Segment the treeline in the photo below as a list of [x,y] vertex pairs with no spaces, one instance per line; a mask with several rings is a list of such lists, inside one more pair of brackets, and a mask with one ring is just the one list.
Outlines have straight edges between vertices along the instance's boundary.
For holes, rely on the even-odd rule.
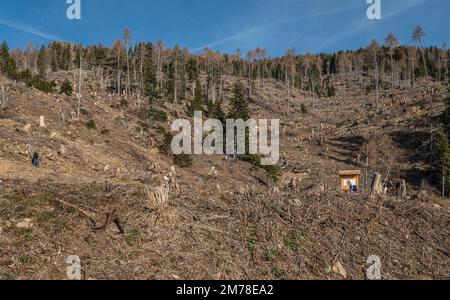
[[288,97],[294,88],[309,92],[312,97],[331,96],[335,95],[335,89],[330,80],[331,75],[338,75],[346,84],[347,89],[356,80],[364,91],[378,91],[386,86],[395,87],[415,87],[418,79],[427,77],[436,81],[448,82],[449,72],[449,51],[446,45],[441,48],[434,47],[424,48],[422,44],[425,34],[419,26],[412,35],[417,46],[402,46],[394,35],[390,34],[382,44],[374,40],[367,48],[330,54],[316,54],[296,55],[294,49],[288,49],[283,57],[270,57],[265,49],[259,47],[243,55],[239,49],[233,54],[222,54],[205,47],[201,54],[191,54],[188,49],[178,47],[166,48],[163,42],[131,44],[131,32],[125,28],[122,38],[116,40],[111,47],[96,45],[84,47],[68,43],[56,42],[38,48],[30,44],[25,50],[15,49],[10,52],[5,41],[1,47],[1,71],[8,77],[25,81],[30,85],[46,90],[51,90],[45,83],[45,79],[51,72],[73,70],[80,68],[93,72],[99,87],[118,94],[133,94],[155,98],[165,98],[171,102],[186,98],[194,98],[197,79],[201,79],[204,96],[214,101],[222,97],[224,80],[229,75],[249,80],[251,86],[263,79],[272,79],[283,83]]
[[28,86],[33,87],[48,93],[53,92],[55,87],[55,83],[53,82],[47,81],[43,75],[38,73],[33,73],[29,68],[25,68],[21,69],[17,68],[17,64],[13,57],[9,52],[9,48],[6,42],[3,42],[0,46],[0,72],[5,76],[10,79],[25,82]]
[[[0,73],[13,80],[23,81],[28,85],[46,92],[55,92],[56,84],[47,80],[53,73],[60,71],[71,71],[78,74],[89,72],[89,78],[94,80],[95,88],[119,95],[131,95],[122,98],[120,106],[127,106],[130,99],[137,99],[140,119],[147,124],[147,130],[158,120],[165,120],[165,115],[154,105],[158,101],[180,102],[185,100],[188,114],[193,115],[194,111],[202,111],[209,116],[222,120],[226,118],[248,118],[248,101],[253,97],[256,86],[268,79],[275,81],[284,88],[288,109],[294,89],[305,91],[311,95],[313,106],[315,98],[335,96],[336,90],[336,77],[341,81],[340,91],[346,92],[359,87],[363,93],[375,92],[377,108],[381,92],[392,93],[395,88],[414,88],[418,86],[428,86],[430,81],[449,83],[449,60],[450,52],[446,44],[441,47],[423,47],[423,41],[427,35],[418,25],[412,35],[415,46],[400,45],[399,41],[391,32],[382,43],[374,40],[367,47],[354,51],[331,53],[297,55],[294,49],[288,49],[283,57],[270,57],[266,50],[259,47],[244,54],[238,49],[235,54],[222,54],[205,47],[201,54],[191,54],[187,48],[174,47],[168,49],[161,40],[155,43],[131,43],[131,32],[126,28],[122,36],[109,47],[102,45],[83,46],[62,42],[55,42],[37,48],[31,44],[24,50],[16,49],[10,50],[6,41],[0,45]],[[448,141],[450,133],[450,112],[446,113],[447,118],[443,126],[446,130],[440,140],[437,152],[438,172],[442,174],[444,191],[450,184],[450,147]],[[247,89],[237,83],[234,88],[234,95],[231,102],[232,110],[226,114],[221,107],[226,80],[231,76],[247,82]],[[60,87],[60,92],[69,95],[74,91],[68,77]],[[258,157],[244,156],[243,158],[258,164]],[[78,112],[81,104],[81,97],[79,92]],[[76,83],[80,78],[73,78]]]

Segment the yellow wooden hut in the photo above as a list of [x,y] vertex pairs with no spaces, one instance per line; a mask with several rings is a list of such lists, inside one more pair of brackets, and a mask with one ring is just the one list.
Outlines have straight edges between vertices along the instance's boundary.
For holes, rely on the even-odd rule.
[[350,187],[351,182],[351,186],[355,186],[359,189],[360,180],[361,176],[361,171],[359,170],[344,170],[339,172],[340,181],[340,185],[341,191],[349,191]]

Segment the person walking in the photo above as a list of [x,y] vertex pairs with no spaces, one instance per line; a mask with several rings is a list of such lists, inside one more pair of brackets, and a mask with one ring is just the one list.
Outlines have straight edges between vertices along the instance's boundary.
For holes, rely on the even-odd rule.
[[39,154],[36,152],[34,152],[32,160],[32,164],[34,167],[38,167],[39,165]]

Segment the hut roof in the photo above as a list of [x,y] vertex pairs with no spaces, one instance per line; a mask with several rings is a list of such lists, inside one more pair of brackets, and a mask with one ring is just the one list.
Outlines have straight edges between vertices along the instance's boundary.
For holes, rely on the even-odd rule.
[[359,170],[343,170],[339,172],[339,175],[342,176],[361,176],[361,171]]

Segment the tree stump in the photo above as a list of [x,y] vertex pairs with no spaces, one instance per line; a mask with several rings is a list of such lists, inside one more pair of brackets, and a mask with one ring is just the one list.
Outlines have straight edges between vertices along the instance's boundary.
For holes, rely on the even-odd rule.
[[400,186],[400,194],[399,192],[401,199],[405,199],[407,195],[407,191],[406,182],[405,180],[402,180]]
[[1,93],[0,104],[0,108],[4,109],[5,107],[6,109],[7,102],[7,98],[3,84],[1,86]]
[[40,127],[46,127],[44,116],[40,116]]
[[377,173],[375,173],[373,177],[373,178],[371,186],[371,194],[372,198],[374,196],[380,195],[382,191],[381,180],[381,174]]

